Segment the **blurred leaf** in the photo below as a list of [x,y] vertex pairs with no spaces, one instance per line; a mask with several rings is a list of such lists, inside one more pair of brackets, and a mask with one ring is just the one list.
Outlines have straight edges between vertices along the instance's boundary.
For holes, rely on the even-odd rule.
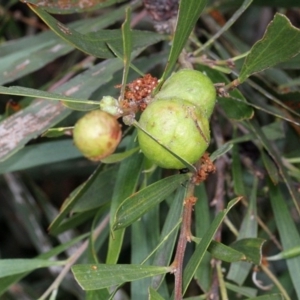
[[72,212],[76,213],[77,212],[82,212],[98,208],[103,205],[111,201],[111,199],[113,192],[115,182],[117,175],[117,168],[113,167],[108,169],[100,172],[88,189],[81,195],[76,203],[72,209]]
[[164,84],[163,83],[172,71],[180,54],[186,43],[200,15],[206,5],[207,0],[190,0],[188,1],[180,1],[179,9],[174,37],[172,43],[171,49],[166,67],[162,76],[160,85]]
[[[255,239],[257,236],[258,225],[257,224],[257,196],[258,178],[254,177],[253,185],[246,214],[242,221],[242,222],[237,239],[238,241],[247,238],[255,238],[253,239],[245,240],[242,242],[237,244],[235,248],[239,251],[243,250],[243,253],[247,253],[247,256],[251,258],[250,260],[255,262],[259,265],[261,262],[261,249],[263,240],[259,239]],[[252,264],[247,262],[235,262],[231,264],[227,277],[227,278],[235,282],[240,285],[242,285],[246,279],[252,267]]]
[[115,153],[101,160],[102,163],[108,164],[112,164],[120,162],[125,159],[129,157],[135,153],[141,148],[137,147],[132,149],[131,149],[127,151],[120,153]]
[[89,1],[81,0],[63,0],[65,1],[49,0],[45,1],[43,0],[31,0],[24,3],[35,5],[44,9],[51,13],[58,14],[69,14],[95,10],[109,6],[110,6],[116,3],[124,2],[126,0],[93,0]]
[[155,290],[151,287],[149,289],[149,298],[147,299],[152,300],[164,300],[164,298]]
[[293,200],[294,205],[299,215],[300,214],[299,199],[299,194],[295,189],[293,182],[290,177],[284,165],[277,149],[274,149],[275,145],[270,143],[261,128],[258,124],[256,120],[252,120],[251,122],[248,122],[252,131],[253,131],[258,139],[264,147],[268,152],[268,153],[276,164],[279,170],[279,173],[281,176],[286,185]]
[[60,225],[66,216],[72,209],[82,196],[90,187],[99,175],[102,169],[101,168],[101,164],[91,175],[85,183],[81,185],[66,199],[61,208],[59,213],[50,225],[49,228],[50,233],[55,234],[56,230],[58,230]]
[[270,22],[262,39],[254,44],[246,58],[241,70],[238,80],[242,83],[251,75],[273,66],[279,63],[287,60],[297,55],[300,51],[300,30],[292,25],[287,17],[281,14],[277,13],[272,21]]
[[217,230],[227,214],[232,207],[237,203],[238,203],[241,198],[240,197],[232,200],[228,203],[227,208],[220,212],[219,212],[204,235],[201,241],[197,246],[194,252],[186,266],[184,270],[183,279],[183,291],[185,292],[196,271],[200,264],[209,245],[214,237]]
[[[16,39],[0,45],[0,85],[13,81],[37,70],[40,69],[50,62],[74,50],[75,49],[66,43],[51,31],[51,30],[30,36],[25,36],[24,38]],[[88,32],[92,30],[98,30],[113,24],[117,21],[122,19],[124,15],[125,5],[115,9],[104,15],[98,17],[81,20],[67,24],[72,28],[82,33]]]
[[[283,139],[285,136],[284,128],[283,127],[283,123],[279,121],[275,121],[275,122],[269,124],[262,127],[261,128],[264,135],[267,136],[270,141],[278,140],[279,139]],[[243,136],[233,138],[230,142],[231,143],[240,143],[253,140],[257,137],[254,133],[248,133],[250,134],[241,135]]]
[[292,258],[298,256],[300,256],[300,246],[297,246],[290,249],[285,250],[281,252],[276,255],[267,257],[268,262],[269,261],[273,261],[283,259],[287,259]]
[[293,8],[291,7],[296,7],[300,6],[300,3],[296,0],[264,0],[263,2],[260,0],[254,0],[254,4],[257,5],[269,6],[276,7],[287,7]]
[[67,262],[63,261],[51,261],[40,259],[0,259],[0,278],[26,272],[32,271],[36,269],[41,268],[53,266],[58,266],[63,265]]
[[277,167],[276,166],[270,157],[263,151],[259,152],[261,153],[262,160],[267,171],[274,185],[278,184],[279,180],[279,176]]
[[0,174],[9,172],[22,170],[43,165],[67,160],[82,157],[82,155],[73,144],[72,140],[65,140],[61,141],[49,142],[33,145],[28,146],[23,149],[5,161],[0,163]]
[[[178,231],[178,227],[174,232],[173,229],[177,226],[180,219],[183,207],[183,202],[186,190],[182,188],[178,188],[174,197],[173,197],[171,206],[165,220],[161,233],[159,244],[165,241],[163,245],[156,252],[153,261],[153,265],[169,265],[173,254],[174,246],[175,245]],[[160,276],[157,276],[152,279],[151,285],[155,290],[159,288],[164,278],[164,274]],[[164,240],[168,237],[167,241]],[[172,232],[170,236],[168,235]]]
[[187,174],[179,174],[177,175],[170,176],[155,183],[141,190],[127,198],[121,203],[116,212],[113,228],[115,230],[129,226],[146,212],[166,198],[170,194],[183,183],[187,181],[191,177]]
[[72,267],[72,271],[78,284],[85,290],[95,290],[103,288],[117,285],[121,284],[125,282],[136,280],[147,277],[151,277],[157,275],[169,272],[171,271],[171,267],[152,266],[136,265],[113,265],[99,264],[97,265],[75,265]]
[[243,178],[243,173],[240,158],[239,150],[239,146],[234,144],[232,150],[232,174],[233,178],[234,192],[236,195],[245,196],[246,196],[246,193]]
[[[197,237],[202,238],[206,232],[209,228],[211,223],[211,217],[208,196],[205,187],[204,183],[199,184],[201,185],[195,187],[195,195],[198,199],[194,208],[195,212],[195,233]],[[201,262],[196,271],[194,277],[197,281],[201,289],[206,293],[208,292],[211,286],[212,278],[212,274],[213,272],[211,266],[211,261],[212,257],[211,254],[206,251]]]
[[214,161],[225,154],[232,149],[233,145],[232,143],[226,143],[224,144],[210,155],[210,160],[213,162]]
[[[282,195],[279,186],[275,186],[269,179],[268,184],[270,192],[270,200],[280,238],[284,250],[291,249],[300,245],[300,237],[297,228],[291,215],[285,199]],[[291,279],[293,283],[294,288],[298,298],[300,298],[300,287],[298,279],[298,274],[300,274],[300,256],[296,256],[298,257],[291,258],[286,261]]]
[[[123,47],[122,34],[121,30],[116,29],[112,30],[100,30],[95,32],[91,32],[86,34],[82,34],[75,30],[61,23],[50,15],[44,10],[29,4],[29,6],[50,28],[53,31],[63,39],[81,51],[87,54],[100,58],[113,58],[114,54],[110,50],[106,43],[111,44],[119,53],[123,53]],[[160,34],[147,31],[132,30],[133,50],[141,49],[156,43],[165,39],[166,37]]]
[[227,289],[235,292],[239,294],[239,295],[243,295],[249,298],[250,297],[255,297],[257,294],[257,289],[249,287],[243,286],[239,286],[232,284],[228,282],[226,282],[225,285]]

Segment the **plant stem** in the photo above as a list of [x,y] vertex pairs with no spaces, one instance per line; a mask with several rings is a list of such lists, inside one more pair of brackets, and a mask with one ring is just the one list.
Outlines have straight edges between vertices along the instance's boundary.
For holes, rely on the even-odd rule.
[[186,246],[188,241],[190,242],[192,237],[191,230],[191,219],[193,208],[195,204],[197,199],[194,195],[195,184],[190,181],[188,184],[184,201],[184,205],[182,219],[182,224],[176,251],[175,258],[171,266],[172,266],[175,278],[174,296],[174,300],[182,300],[182,286],[183,266],[183,262]]

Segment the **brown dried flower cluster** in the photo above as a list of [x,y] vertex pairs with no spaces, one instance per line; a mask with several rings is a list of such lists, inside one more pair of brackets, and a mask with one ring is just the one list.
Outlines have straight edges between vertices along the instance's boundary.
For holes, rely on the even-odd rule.
[[214,173],[216,170],[216,169],[207,152],[205,152],[200,161],[200,167],[194,177],[193,180],[195,184],[199,184],[207,179],[207,178],[210,173]]
[[143,111],[147,107],[148,99],[154,89],[157,85],[158,83],[158,79],[150,74],[146,74],[143,78],[139,78],[126,85],[125,91],[124,98],[121,102],[121,106],[126,109],[135,108],[136,111]]

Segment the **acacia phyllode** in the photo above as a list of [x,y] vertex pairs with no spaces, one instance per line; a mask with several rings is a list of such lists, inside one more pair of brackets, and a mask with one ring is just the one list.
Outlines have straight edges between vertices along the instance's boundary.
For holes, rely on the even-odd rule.
[[74,143],[83,155],[89,159],[94,161],[98,161],[106,157],[114,152],[120,141],[122,134],[120,126],[118,122],[115,117],[106,112],[99,110],[95,110],[88,113],[78,120],[74,127],[73,133],[73,137]]
[[210,78],[205,75],[201,72],[196,70],[190,69],[182,69],[177,72],[171,75],[165,82],[162,87],[160,91],[156,94],[155,99],[159,100],[163,99],[172,98],[170,99],[178,98],[178,100],[183,99],[187,101],[200,108],[203,113],[205,117],[209,118],[213,111],[215,105],[216,99],[216,91],[214,86]]

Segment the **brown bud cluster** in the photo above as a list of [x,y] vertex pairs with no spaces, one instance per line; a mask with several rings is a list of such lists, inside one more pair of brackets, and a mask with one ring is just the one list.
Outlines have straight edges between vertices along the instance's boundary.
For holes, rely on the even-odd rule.
[[207,178],[210,173],[214,173],[216,170],[215,166],[211,160],[207,152],[205,152],[201,158],[200,163],[200,168],[199,168],[197,173],[193,179],[193,180],[195,184],[199,184],[207,179]]
[[125,109],[129,109],[135,107],[136,107],[135,111],[142,111],[146,109],[148,103],[147,99],[151,94],[154,89],[157,85],[158,83],[158,79],[150,74],[146,74],[143,78],[138,78],[130,83],[126,85],[125,91],[124,98],[121,102],[121,106]]

